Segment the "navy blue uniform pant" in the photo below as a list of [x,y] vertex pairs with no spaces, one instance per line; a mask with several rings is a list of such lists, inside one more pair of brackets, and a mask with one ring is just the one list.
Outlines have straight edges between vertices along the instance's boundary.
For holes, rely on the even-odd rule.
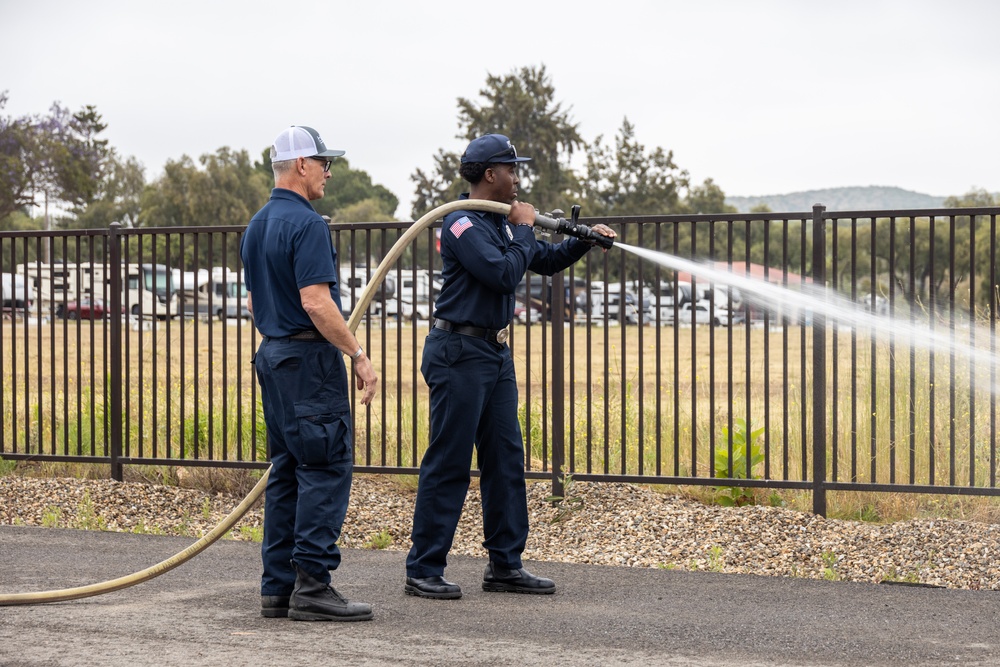
[[426,340],[420,369],[430,389],[430,443],[421,464],[412,533],[412,546],[406,561],[407,577],[442,576],[468,490],[473,449],[477,450],[483,513],[484,545],[494,563],[506,568],[520,568],[528,532],[523,443],[517,412],[518,397],[515,373],[510,349],[478,338],[432,329]]
[[348,505],[352,476],[353,460],[350,412],[334,411],[332,407],[343,403],[346,376],[338,348],[325,343],[266,338],[259,347],[254,362],[261,389],[263,409],[272,466],[266,489],[264,515],[262,595],[291,595],[296,577],[291,560],[310,575],[324,584],[330,581],[329,571],[337,569],[341,559],[337,543]]

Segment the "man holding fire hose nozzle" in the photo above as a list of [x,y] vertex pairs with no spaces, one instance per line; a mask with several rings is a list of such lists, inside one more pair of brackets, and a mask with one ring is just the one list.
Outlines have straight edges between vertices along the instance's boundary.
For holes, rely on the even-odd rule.
[[[445,217],[441,231],[442,286],[423,353],[421,371],[430,389],[430,443],[421,463],[410,550],[406,560],[405,593],[425,598],[453,599],[462,597],[461,586],[444,579],[444,570],[470,482],[473,445],[477,449],[483,510],[484,546],[490,554],[482,585],[483,591],[552,594],[556,588],[553,581],[533,575],[523,568],[521,556],[527,542],[528,526],[523,441],[517,413],[518,393],[511,351],[506,342],[515,304],[515,290],[528,269],[549,276],[580,260],[594,245],[574,237],[557,244],[537,240],[533,231],[536,218],[534,206],[517,200],[517,164],[531,159],[519,156],[507,136],[489,134],[473,139],[462,156],[460,174],[472,187],[463,197],[511,204],[510,215],[460,210]],[[617,234],[605,225],[595,225],[591,231],[611,239]]]

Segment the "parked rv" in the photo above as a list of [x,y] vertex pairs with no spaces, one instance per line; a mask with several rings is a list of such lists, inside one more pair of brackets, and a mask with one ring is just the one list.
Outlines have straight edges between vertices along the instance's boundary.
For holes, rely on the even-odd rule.
[[[354,310],[354,306],[360,299],[374,272],[363,265],[342,267],[339,270],[339,288],[342,312],[348,318]],[[380,314],[382,309],[382,297],[391,298],[395,292],[395,276],[390,273],[379,288],[370,303],[368,310],[374,315]]]
[[48,263],[38,262],[28,262],[16,266],[16,274],[26,281],[35,292],[38,298],[41,312],[46,313],[52,313],[57,304],[77,299],[81,286],[77,278],[83,275],[82,269],[78,271],[77,265],[61,262]]
[[184,315],[198,315],[206,318],[210,317],[222,320],[230,318],[250,319],[251,315],[248,308],[248,293],[241,273],[234,272],[225,267],[215,267],[210,271],[203,269],[192,272],[181,272],[177,269],[173,269],[173,280],[178,289],[179,306]]
[[18,314],[23,315],[32,308],[35,301],[35,291],[22,274],[2,273],[0,277],[0,284],[2,284],[2,309],[5,314]]
[[171,272],[165,265],[159,264],[144,263],[124,265],[123,300],[127,313],[136,318],[154,317],[158,319],[172,318],[180,314],[178,293]]

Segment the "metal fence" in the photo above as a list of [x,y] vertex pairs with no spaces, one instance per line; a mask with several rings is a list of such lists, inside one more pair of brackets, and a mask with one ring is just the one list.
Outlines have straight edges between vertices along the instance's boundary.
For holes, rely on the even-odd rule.
[[[617,246],[605,254],[597,248],[568,270],[551,278],[529,274],[518,293],[518,319],[511,325],[528,478],[551,479],[558,495],[567,473],[581,480],[810,490],[815,511],[824,514],[828,490],[851,490],[998,495],[996,455],[996,208],[895,211],[827,212],[819,205],[812,212],[584,219],[616,228],[621,244],[664,253],[653,257]],[[260,339],[247,316],[238,248],[242,227],[125,229],[0,233],[4,318],[0,323],[0,458],[105,463],[119,480],[126,465],[267,467],[265,429],[250,360]],[[438,285],[437,230],[428,228],[392,268],[356,333],[380,372],[379,398],[369,407],[354,405],[356,470],[415,474],[428,440],[428,396],[418,368]],[[379,262],[409,223],[331,225],[339,257],[344,308],[350,310]],[[677,270],[675,258],[696,259],[698,270]],[[757,284],[777,291],[769,301],[755,294]]]

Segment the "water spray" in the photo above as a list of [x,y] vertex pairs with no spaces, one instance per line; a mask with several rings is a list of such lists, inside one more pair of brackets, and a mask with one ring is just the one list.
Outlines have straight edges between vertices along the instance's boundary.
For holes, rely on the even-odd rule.
[[558,233],[577,238],[608,250],[614,245],[614,238],[598,234],[590,227],[578,222],[581,206],[573,205],[571,211],[571,216],[570,220],[565,219],[563,210],[556,209],[549,213],[536,214],[535,225],[554,233]]
[[[941,329],[934,329],[921,322],[900,318],[880,317],[855,303],[845,299],[818,285],[803,285],[799,290],[792,290],[764,281],[665,253],[620,243],[617,247],[667,268],[700,277],[711,283],[722,284],[739,289],[745,300],[759,305],[769,312],[778,314],[789,311],[799,314],[811,313],[825,318],[831,322],[856,328],[865,328],[896,341],[929,351],[942,350],[948,354],[959,355],[970,361],[974,373],[982,385],[989,386],[993,395],[1000,395],[1000,382],[991,379],[997,360],[990,349],[960,342],[955,339],[955,330],[950,325]],[[975,332],[974,323],[970,323],[970,334]],[[991,337],[987,330],[983,338]]]

